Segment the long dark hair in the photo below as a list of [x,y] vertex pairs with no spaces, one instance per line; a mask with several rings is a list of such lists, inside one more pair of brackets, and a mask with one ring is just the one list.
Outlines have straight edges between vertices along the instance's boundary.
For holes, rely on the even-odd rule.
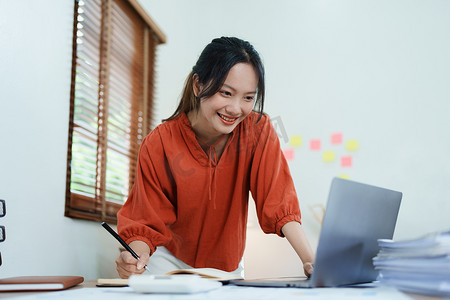
[[[182,113],[194,110],[198,110],[200,106],[200,99],[210,97],[219,91],[223,84],[231,68],[238,63],[250,63],[254,68],[258,76],[258,82],[256,100],[254,110],[258,111],[260,115],[258,121],[263,113],[265,88],[264,67],[260,57],[258,53],[250,43],[235,37],[222,37],[214,39],[205,48],[202,52],[196,64],[186,79],[180,102],[174,113],[168,118],[162,121],[167,121],[173,119]],[[199,83],[204,87],[196,97],[193,88],[193,76],[197,73]]]

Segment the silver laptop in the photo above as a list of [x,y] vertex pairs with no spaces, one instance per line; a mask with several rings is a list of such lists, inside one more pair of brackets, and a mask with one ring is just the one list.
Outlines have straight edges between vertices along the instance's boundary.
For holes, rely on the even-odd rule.
[[377,255],[379,249],[377,239],[392,239],[400,205],[402,193],[386,189],[339,178],[334,178],[332,182],[319,240],[313,275],[308,279],[304,278],[284,278],[245,280],[235,280],[230,283],[242,286],[277,287],[331,287],[371,282],[375,280],[378,274],[372,263],[372,258]]

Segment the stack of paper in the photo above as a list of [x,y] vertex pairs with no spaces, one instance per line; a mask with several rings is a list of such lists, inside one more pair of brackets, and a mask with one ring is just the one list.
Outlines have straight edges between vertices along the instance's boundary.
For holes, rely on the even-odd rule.
[[379,281],[384,284],[392,286],[404,291],[416,293],[440,296],[450,296],[450,232],[432,234],[413,240],[397,241],[382,239],[377,241],[381,249],[378,254],[373,260],[375,268],[379,270]]

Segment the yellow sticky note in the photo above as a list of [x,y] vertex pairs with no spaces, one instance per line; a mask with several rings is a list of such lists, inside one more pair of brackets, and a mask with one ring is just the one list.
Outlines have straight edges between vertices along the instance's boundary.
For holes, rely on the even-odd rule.
[[302,142],[302,137],[300,136],[292,136],[290,139],[290,145],[294,147],[298,147],[301,146]]
[[357,140],[348,140],[346,143],[346,149],[352,151],[358,150],[359,144]]
[[351,177],[347,174],[339,174],[337,177],[344,179],[345,179],[349,180],[350,178]]
[[326,162],[331,162],[335,160],[335,155],[334,151],[327,151],[323,152],[323,161]]

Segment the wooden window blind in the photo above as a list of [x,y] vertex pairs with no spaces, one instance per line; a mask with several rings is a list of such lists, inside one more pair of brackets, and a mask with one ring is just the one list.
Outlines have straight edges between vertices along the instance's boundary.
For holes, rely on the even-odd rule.
[[165,42],[164,35],[136,1],[128,0],[76,0],[75,5],[74,22],[69,134],[67,164],[66,203],[65,215],[71,217],[111,222],[116,222],[116,214],[127,198],[133,183],[139,147],[143,139],[151,129],[154,85],[154,70],[157,45]]

